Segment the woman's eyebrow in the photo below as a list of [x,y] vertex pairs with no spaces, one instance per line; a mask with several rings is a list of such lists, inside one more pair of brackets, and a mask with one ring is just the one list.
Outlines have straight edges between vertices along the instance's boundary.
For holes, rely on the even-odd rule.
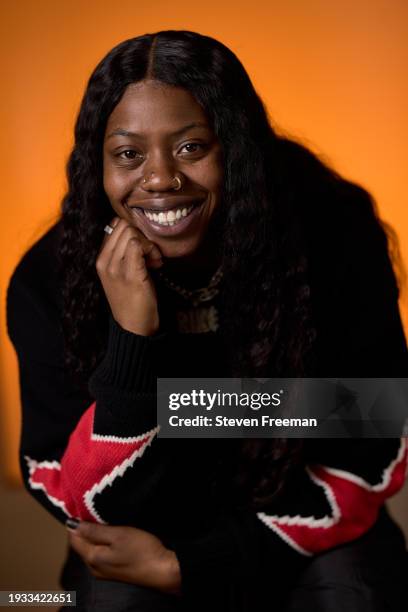
[[[142,134],[123,129],[124,128],[117,128],[110,133],[107,137],[108,139],[114,136],[135,137],[143,138],[146,137]],[[193,122],[171,133],[172,136],[179,136],[191,129],[197,127],[208,129],[210,128],[206,123],[200,122]]]

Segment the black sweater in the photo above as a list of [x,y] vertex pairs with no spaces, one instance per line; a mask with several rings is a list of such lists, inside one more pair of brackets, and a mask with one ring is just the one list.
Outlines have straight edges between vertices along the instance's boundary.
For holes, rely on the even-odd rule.
[[[170,325],[171,317],[162,317],[159,333],[147,338],[123,330],[111,317],[105,356],[90,378],[89,393],[77,389],[64,369],[60,318],[61,301],[56,262],[60,229],[59,223],[28,251],[13,274],[8,291],[8,330],[19,360],[23,417],[20,454],[22,472],[28,491],[61,522],[69,516],[120,525],[133,525],[157,534],[179,556],[185,600],[200,593],[209,604],[222,596],[235,611],[258,588],[261,575],[269,575],[267,588],[274,590],[313,555],[359,537],[374,524],[384,500],[402,487],[407,459],[406,440],[309,440],[306,444],[304,467],[291,475],[278,499],[257,513],[238,507],[230,486],[239,440],[172,440],[157,438],[155,389],[157,376],[229,376],[223,348],[216,333],[180,334]],[[316,376],[406,376],[408,369],[407,349],[398,310],[398,292],[383,237],[367,208],[346,213],[337,243],[325,242],[325,257],[312,256],[312,291],[318,335]],[[172,306],[161,299],[161,313]],[[321,240],[315,253],[323,253]]]

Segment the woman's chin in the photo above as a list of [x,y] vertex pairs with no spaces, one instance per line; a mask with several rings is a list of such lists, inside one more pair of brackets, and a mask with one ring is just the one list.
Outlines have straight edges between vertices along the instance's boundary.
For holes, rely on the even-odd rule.
[[168,260],[174,263],[179,262],[187,261],[193,258],[198,248],[192,248],[194,247],[187,248],[182,245],[179,246],[174,244],[172,245],[164,244],[156,240],[155,242],[159,248],[165,261]]
[[146,230],[144,234],[147,239],[157,245],[164,259],[175,260],[188,260],[193,257],[197,253],[202,242],[201,236],[195,235],[183,238],[169,237],[165,237],[154,235],[150,235]]

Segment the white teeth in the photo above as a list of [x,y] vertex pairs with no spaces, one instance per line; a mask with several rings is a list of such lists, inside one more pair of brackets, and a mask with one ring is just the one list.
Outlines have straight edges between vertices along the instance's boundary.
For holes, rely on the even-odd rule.
[[193,205],[188,207],[173,209],[167,212],[153,213],[154,212],[143,210],[144,213],[149,220],[165,226],[172,226],[176,224],[180,220],[188,215],[194,207]]

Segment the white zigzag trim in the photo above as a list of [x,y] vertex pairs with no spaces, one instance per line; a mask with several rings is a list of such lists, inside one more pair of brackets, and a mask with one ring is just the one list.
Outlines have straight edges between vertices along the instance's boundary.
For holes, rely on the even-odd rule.
[[30,477],[28,481],[31,488],[35,490],[42,490],[45,494],[48,499],[57,507],[61,509],[69,518],[71,515],[68,511],[64,502],[50,495],[47,490],[43,483],[37,483],[32,481],[31,475],[38,467],[53,470],[61,471],[61,464],[56,461],[49,462],[49,461],[38,462],[28,456],[24,457],[28,465]]
[[330,486],[315,475],[309,467],[306,467],[306,471],[313,483],[322,488],[331,509],[331,514],[318,519],[313,516],[303,517],[299,515],[292,516],[288,515],[281,516],[275,515],[268,515],[264,513],[259,513],[258,515],[264,523],[272,527],[267,521],[274,521],[281,525],[287,525],[306,526],[312,528],[328,528],[339,522],[341,515],[341,511],[337,503],[336,499]]
[[91,438],[92,441],[111,442],[119,443],[128,444],[134,443],[155,432],[157,433],[160,429],[160,425],[146,433],[140,434],[134,437],[128,437],[126,438],[118,436],[112,435],[105,435],[94,433],[94,429],[95,413],[93,415],[92,429]]
[[[313,472],[311,468],[306,467],[306,471],[313,482],[317,485],[323,487],[324,492],[332,510],[332,517],[326,516],[321,519],[316,519],[312,516],[308,517],[294,516],[284,515],[286,516],[268,515],[262,512],[257,514],[258,518],[266,525],[274,531],[289,545],[302,554],[312,555],[296,543],[290,536],[280,529],[279,525],[289,525],[306,526],[312,528],[328,528],[339,522],[341,516],[341,512],[332,489],[327,483],[323,481]],[[328,473],[352,482],[370,491],[380,491],[386,488],[390,483],[393,471],[395,467],[403,458],[404,454],[408,448],[408,438],[402,438],[399,450],[397,456],[383,472],[381,481],[378,485],[372,486],[357,475],[341,470],[320,466]]]
[[269,517],[263,513],[258,513],[257,516],[266,526],[270,528],[290,546],[296,550],[299,553],[306,556],[313,556],[311,553],[302,547],[292,538],[287,534],[281,530],[279,526],[273,523],[268,522]]
[[[89,490],[84,493],[84,503],[91,515],[99,522],[105,524],[106,523],[97,512],[94,506],[94,499],[95,495],[102,492],[106,487],[111,485],[116,478],[123,475],[128,468],[133,466],[135,460],[143,455],[145,451],[151,444],[156,434],[157,434],[161,426],[158,426],[146,433],[133,438],[128,438],[127,440],[137,441],[147,437],[150,438],[145,445],[136,450],[128,459],[124,460],[121,464],[116,466],[109,474],[107,474]],[[99,436],[99,438],[115,438],[115,436]],[[121,439],[114,441],[123,441]]]
[[389,486],[392,476],[392,474],[397,464],[401,462],[408,446],[408,440],[402,437],[397,456],[382,473],[381,480],[377,485],[372,485],[356,474],[339,469],[325,466],[320,466],[328,473],[353,483],[370,492],[379,492],[384,490]]
[[271,529],[290,546],[299,553],[306,556],[313,556],[313,554],[302,547],[292,538],[286,532],[281,529],[280,525],[288,525],[305,526],[311,528],[329,528],[338,523],[341,517],[341,512],[333,492],[330,486],[315,475],[310,468],[306,466],[306,471],[312,481],[318,486],[322,487],[329,504],[332,511],[332,517],[328,516],[318,519],[312,516],[306,517],[301,517],[300,515],[292,516],[287,515],[283,516],[272,515],[268,515],[262,512],[257,513],[257,517],[268,527]]
[[51,462],[46,460],[41,462],[37,462],[37,461],[27,456],[24,457],[27,462],[29,470],[30,475],[34,472],[37,467],[48,469],[53,469],[60,470],[61,468],[61,464],[57,461],[56,460],[52,461]]
[[141,434],[135,437],[131,437],[123,438],[117,436],[109,435],[91,434],[91,441],[110,442],[120,443],[127,444],[131,444],[137,442],[141,440],[145,437],[151,433],[149,431],[145,434]]

